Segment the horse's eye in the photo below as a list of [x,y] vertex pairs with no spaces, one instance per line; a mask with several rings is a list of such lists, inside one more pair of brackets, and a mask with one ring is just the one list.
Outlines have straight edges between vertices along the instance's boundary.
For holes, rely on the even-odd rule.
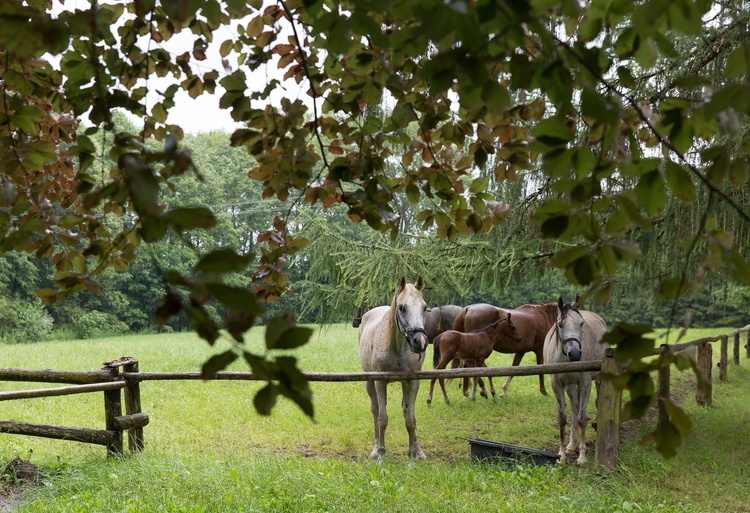
[[400,304],[398,307],[401,312],[404,312],[406,308],[404,304]]
[[427,310],[427,305],[424,305],[423,308],[423,312],[426,312]]
[[581,328],[582,326],[583,328],[584,323],[582,320],[580,323]]

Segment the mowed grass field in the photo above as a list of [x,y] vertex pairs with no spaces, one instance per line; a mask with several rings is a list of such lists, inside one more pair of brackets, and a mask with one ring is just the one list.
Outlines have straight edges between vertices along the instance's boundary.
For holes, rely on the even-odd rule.
[[[400,408],[400,385],[389,384],[389,425],[386,436],[387,456],[383,465],[368,460],[374,432],[364,383],[313,383],[315,420],[306,417],[292,402],[281,398],[270,417],[260,417],[253,408],[253,396],[263,385],[258,382],[147,381],[141,385],[143,411],[149,414],[150,424],[145,427],[145,452],[120,459],[106,459],[103,446],[0,434],[0,464],[19,456],[41,467],[46,473],[42,486],[30,488],[13,510],[24,512],[69,511],[73,512],[354,511],[436,511],[611,512],[624,511],[703,512],[750,511],[750,444],[747,440],[750,421],[750,361],[745,357],[744,334],[741,366],[730,366],[728,382],[718,384],[718,368],[714,374],[714,406],[706,409],[695,405],[693,374],[673,371],[673,387],[695,424],[695,431],[670,461],[657,454],[652,445],[640,446],[638,442],[650,425],[646,422],[631,422],[623,425],[619,467],[604,476],[593,467],[593,443],[587,466],[509,467],[471,462],[468,438],[481,438],[556,451],[558,434],[555,402],[547,376],[548,397],[540,395],[538,377],[515,377],[506,398],[465,400],[454,382],[449,391],[452,405],[445,405],[437,383],[432,408],[425,403],[429,382],[422,382],[417,407],[417,432],[428,461],[410,464],[407,458],[407,437]],[[2,346],[0,366],[34,369],[97,370],[106,361],[127,355],[139,359],[141,371],[196,371],[210,355],[225,350],[229,344],[219,342],[213,349],[190,333]],[[100,429],[104,426],[102,393],[2,402],[0,419]],[[359,371],[356,330],[345,324],[316,328],[310,344],[293,352],[305,372]],[[730,331],[730,329],[692,330],[683,341]],[[1,382],[2,391],[56,385]],[[247,345],[262,352],[263,328],[256,328]],[[511,355],[495,354],[487,365],[510,365]],[[525,355],[522,366],[536,363],[532,354]],[[714,344],[714,363],[719,359],[719,343]],[[586,438],[592,443],[596,433],[589,427]],[[249,370],[240,361],[230,370]],[[430,347],[424,369],[432,368]],[[499,391],[503,378],[494,380]],[[590,417],[596,416],[592,401]]]

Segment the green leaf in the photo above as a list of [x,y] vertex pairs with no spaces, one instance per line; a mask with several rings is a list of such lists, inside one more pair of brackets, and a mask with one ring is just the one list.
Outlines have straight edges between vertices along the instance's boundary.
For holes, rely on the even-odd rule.
[[559,146],[565,146],[568,142],[572,141],[575,135],[573,128],[567,124],[562,120],[558,118],[548,118],[539,122],[532,131],[532,135],[539,141],[548,146],[554,147]]
[[672,423],[680,432],[683,436],[689,436],[693,430],[693,422],[685,412],[684,410],[670,400],[664,400],[664,405],[669,417],[669,419]]
[[254,293],[246,288],[232,286],[220,283],[209,283],[207,286],[208,289],[220,303],[232,310],[254,313],[259,313],[263,309],[257,303],[257,299]]
[[245,270],[247,266],[254,258],[254,254],[238,255],[232,248],[222,248],[213,251],[203,256],[195,267],[196,271],[204,273],[222,273],[241,272]]
[[725,78],[732,79],[732,78],[743,77],[750,74],[750,43],[747,42],[742,44],[731,53],[726,62],[724,73]]
[[688,289],[688,285],[687,281],[679,277],[672,277],[661,282],[659,286],[659,295],[660,299],[669,300],[675,299],[685,294]]
[[276,404],[279,393],[279,387],[273,383],[269,383],[258,392],[253,399],[253,403],[256,410],[260,415],[267,416],[271,414],[273,408]]
[[211,210],[205,207],[178,207],[169,211],[163,216],[164,220],[170,224],[176,229],[180,231],[185,230],[193,230],[199,228],[208,229],[214,227],[217,222]]
[[696,188],[692,181],[691,176],[682,166],[668,159],[666,165],[666,170],[665,174],[668,187],[678,198],[688,204],[692,204],[697,196]]
[[542,223],[541,228],[542,235],[546,238],[559,238],[564,234],[568,227],[569,223],[569,216],[565,215],[566,216],[556,216],[546,220]]
[[195,304],[189,308],[189,322],[190,326],[198,335],[209,343],[209,345],[213,345],[220,335],[218,328],[214,322],[203,307]]
[[211,379],[215,377],[218,372],[224,370],[235,361],[236,361],[239,356],[232,350],[228,350],[223,353],[218,354],[211,357],[202,365],[201,374],[203,379]]
[[664,207],[666,203],[666,192],[662,178],[658,171],[649,171],[641,176],[635,188],[635,192],[639,202],[646,210],[649,215],[653,215],[661,211]]
[[301,346],[307,343],[312,334],[313,330],[309,328],[296,326],[296,321],[293,314],[283,314],[273,318],[266,324],[266,345],[267,349],[293,349]]
[[280,357],[276,359],[277,369],[276,377],[279,381],[279,385],[280,391],[283,395],[292,400],[300,407],[305,414],[312,418],[314,415],[314,409],[312,401],[312,392],[306,379],[296,366],[296,359],[289,357]]
[[618,105],[609,98],[600,94],[590,87],[585,87],[581,94],[581,110],[584,115],[608,124],[614,124],[619,122],[620,116]]

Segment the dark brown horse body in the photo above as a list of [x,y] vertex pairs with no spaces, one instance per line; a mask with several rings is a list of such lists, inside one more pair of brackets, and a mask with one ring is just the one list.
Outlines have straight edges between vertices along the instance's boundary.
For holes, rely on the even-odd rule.
[[[458,358],[469,367],[485,367],[485,360],[490,356],[497,345],[514,344],[520,344],[521,340],[514,325],[513,315],[510,314],[481,329],[467,333],[451,330],[446,331],[438,336],[433,342],[434,350],[434,361],[435,369],[444,369],[454,358]],[[431,404],[435,380],[432,378],[426,404]],[[446,404],[450,404],[446,391],[444,379],[439,379]],[[471,400],[475,399],[478,380],[475,376]]]
[[455,320],[462,310],[462,307],[457,305],[447,305],[439,307],[434,307],[428,310],[425,314],[425,322],[424,326],[427,333],[428,343],[432,343],[436,337],[447,330],[453,329]]
[[[514,309],[508,310],[484,303],[466,306],[454,322],[454,330],[467,333],[484,327],[506,316],[511,313],[515,327],[522,341],[519,345],[506,343],[498,340],[493,350],[503,353],[514,353],[513,366],[519,365],[525,353],[533,351],[536,356],[537,364],[543,364],[544,340],[549,329],[555,324],[558,313],[558,303],[549,303],[537,305],[527,304]],[[543,375],[540,375],[540,391],[543,395],[547,395]],[[508,377],[503,387],[502,397],[506,395],[512,377]]]

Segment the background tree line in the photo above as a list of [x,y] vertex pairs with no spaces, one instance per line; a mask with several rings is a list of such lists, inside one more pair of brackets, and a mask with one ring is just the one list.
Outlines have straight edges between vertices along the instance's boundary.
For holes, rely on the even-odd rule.
[[[48,261],[24,252],[10,252],[0,262],[0,337],[10,343],[38,341],[50,338],[85,338],[129,333],[190,330],[188,316],[183,313],[159,327],[153,317],[166,290],[162,276],[168,268],[186,272],[198,260],[191,247],[206,250],[227,246],[252,252],[258,235],[268,226],[275,215],[285,214],[294,207],[275,200],[262,200],[260,185],[243,177],[254,161],[245,151],[228,146],[229,133],[211,132],[186,136],[184,144],[191,149],[198,173],[182,176],[178,183],[179,192],[168,198],[171,206],[207,206],[219,220],[215,227],[192,235],[192,240],[175,241],[174,234],[149,246],[138,247],[139,257],[124,269],[107,271],[94,279],[101,293],[83,291],[61,302],[45,306],[33,291],[51,286],[54,270]],[[472,255],[480,251],[478,238],[461,238],[448,245],[457,250],[449,261],[440,256],[446,245],[430,238],[428,243],[403,235],[395,242],[368,228],[348,222],[345,210],[335,207],[329,211],[312,209],[294,214],[296,231],[312,240],[312,246],[292,261],[288,271],[290,288],[296,291],[269,305],[260,322],[286,312],[295,312],[300,323],[349,322],[360,303],[385,304],[391,292],[379,277],[381,273],[374,265],[409,269],[409,257],[432,252],[437,256],[421,271],[433,278],[425,291],[431,305],[487,302],[506,307],[554,301],[560,294],[570,299],[584,290],[568,283],[562,273],[548,265],[548,258],[540,258],[538,263],[519,261],[493,271],[472,269]],[[694,327],[733,326],[746,322],[750,308],[750,288],[725,276],[717,276],[700,293],[681,298],[677,313],[679,319],[691,310]],[[609,303],[592,306],[611,323],[623,321],[652,323],[655,327],[667,327],[673,304],[645,291],[640,284],[644,272],[634,266],[622,279],[623,284]],[[114,165],[103,152],[108,137],[138,130],[124,115],[117,115],[115,129],[101,135],[100,152],[92,168],[104,177]],[[496,240],[483,241],[490,247],[503,246],[507,252],[544,252],[541,246],[530,247],[521,227],[511,228],[519,231],[502,243]],[[416,208],[404,200],[400,207],[403,233],[422,233]],[[522,192],[522,180],[492,192],[515,207],[527,198]],[[348,259],[361,275],[356,283],[340,274]],[[249,281],[249,272],[233,276],[238,286]],[[225,314],[220,305],[210,305],[210,311],[217,319]],[[463,276],[451,268],[457,265],[468,267]],[[445,283],[437,277],[451,276],[452,283]],[[665,231],[675,232],[677,226],[665,225]],[[118,223],[116,216],[107,222]]]

